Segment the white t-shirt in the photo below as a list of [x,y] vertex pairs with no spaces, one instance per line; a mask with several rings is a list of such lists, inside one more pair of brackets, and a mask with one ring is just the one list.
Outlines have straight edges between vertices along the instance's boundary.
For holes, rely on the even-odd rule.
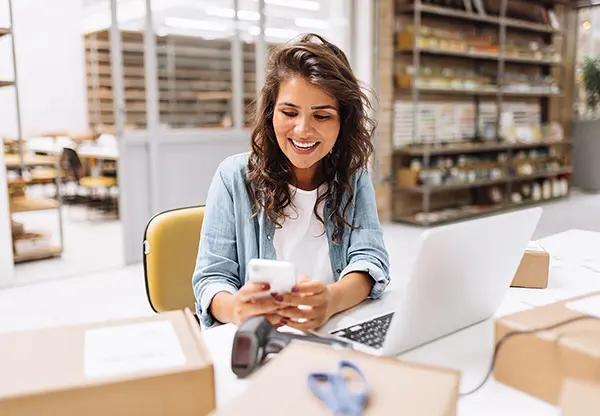
[[[323,187],[310,191],[301,190],[290,186],[292,193],[292,204],[285,209],[285,214],[290,216],[285,219],[281,228],[276,229],[274,237],[274,243],[277,259],[292,262],[295,266],[297,276],[306,275],[313,279],[329,284],[334,282],[329,253],[329,244],[323,223],[319,221],[313,211],[319,195],[324,192]],[[324,200],[319,205],[319,214],[323,219],[323,210]]]

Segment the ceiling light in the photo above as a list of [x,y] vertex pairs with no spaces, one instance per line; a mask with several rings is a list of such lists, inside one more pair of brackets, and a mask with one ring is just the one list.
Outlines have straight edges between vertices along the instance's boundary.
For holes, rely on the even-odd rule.
[[258,12],[245,10],[239,10],[237,14],[238,18],[241,20],[257,21],[260,20],[260,15]]
[[[209,7],[204,10],[207,15],[233,19],[235,15],[234,9],[229,8],[213,7]],[[260,19],[259,13],[254,11],[248,10],[239,10],[237,15],[240,20],[257,21]]]
[[313,11],[317,11],[320,9],[320,5],[317,1],[301,0],[265,0],[265,4],[287,7],[300,9]]
[[583,28],[585,31],[589,31],[591,27],[591,25],[589,21],[584,21],[582,24]]
[[[299,33],[293,30],[286,29],[272,28],[265,28],[265,36],[274,38],[289,39],[295,37],[299,35]],[[254,36],[260,35],[261,31],[258,26],[253,26],[248,29],[248,33]]]
[[212,21],[200,20],[187,19],[183,18],[167,17],[165,20],[165,25],[167,26],[186,29],[190,29],[212,31],[226,31],[229,29],[227,25]]
[[295,24],[295,25],[304,28],[328,29],[329,28],[329,24],[327,21],[323,20],[314,19],[308,18],[298,18],[294,20]]
[[204,10],[207,15],[211,16],[215,16],[228,18],[232,18],[236,15],[234,9],[217,7],[208,7]]
[[270,37],[288,39],[298,36],[299,33],[293,30],[286,29],[272,28],[266,28],[265,31],[265,36]]

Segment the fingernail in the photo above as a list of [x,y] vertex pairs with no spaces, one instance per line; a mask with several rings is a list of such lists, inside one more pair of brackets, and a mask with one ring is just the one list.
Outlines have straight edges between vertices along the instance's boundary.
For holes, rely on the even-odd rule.
[[299,290],[297,286],[294,286],[291,291],[295,293],[299,291],[297,290]]
[[270,288],[270,284],[263,284],[262,287],[263,290],[269,290]]
[[283,301],[283,296],[278,294],[277,293],[274,297],[276,301],[281,302]]

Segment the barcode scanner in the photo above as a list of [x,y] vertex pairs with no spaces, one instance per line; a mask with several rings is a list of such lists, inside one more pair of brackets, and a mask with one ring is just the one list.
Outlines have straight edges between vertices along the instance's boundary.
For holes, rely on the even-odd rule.
[[250,318],[239,327],[234,337],[231,360],[231,367],[233,372],[240,378],[244,378],[251,374],[254,370],[260,366],[267,355],[277,353],[295,339],[351,349],[351,344],[340,340],[307,335],[298,335],[278,332],[266,318],[257,316]]

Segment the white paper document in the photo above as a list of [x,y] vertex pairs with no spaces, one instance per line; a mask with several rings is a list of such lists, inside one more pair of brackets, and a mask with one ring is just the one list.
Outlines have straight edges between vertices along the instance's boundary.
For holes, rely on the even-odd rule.
[[576,312],[586,315],[592,316],[600,319],[600,295],[596,295],[598,296],[594,296],[579,300],[570,302],[566,304],[566,307]]
[[172,323],[168,321],[153,322],[117,326],[88,330],[85,334],[84,370],[85,376],[91,378],[108,377],[143,371],[172,368],[185,364],[186,358]]
[[534,241],[530,241],[527,246],[526,249],[526,251],[545,252],[544,248],[538,243]]

